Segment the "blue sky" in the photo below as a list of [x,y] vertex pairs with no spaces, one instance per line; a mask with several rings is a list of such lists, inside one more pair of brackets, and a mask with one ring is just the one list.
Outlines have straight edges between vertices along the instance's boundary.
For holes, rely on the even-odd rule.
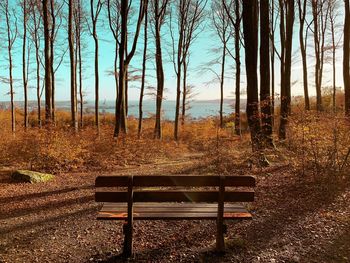
[[[192,44],[189,77],[189,84],[195,86],[196,99],[200,100],[219,99],[219,83],[215,80],[215,76],[211,71],[202,72],[203,65],[221,56],[221,52],[214,53],[210,50],[220,47],[220,41],[211,28],[210,20],[206,19],[203,23],[203,30],[196,41]],[[115,87],[114,78],[109,72],[113,69],[114,49],[114,40],[109,30],[107,17],[105,12],[101,12],[99,19],[100,69],[100,101],[113,100],[115,96]],[[163,37],[163,55],[165,71],[165,98],[169,100],[175,99],[176,80],[172,62],[170,60],[170,47],[169,25],[165,23],[162,29]],[[87,33],[84,38],[85,45],[84,52],[84,78],[83,83],[86,100],[94,100],[94,45],[92,37]],[[295,56],[293,60],[292,77],[293,87],[292,91],[294,95],[302,95],[302,70],[299,48],[297,15],[294,33],[293,53]],[[20,34],[15,44],[14,55],[15,101],[23,100],[21,52],[22,38],[21,39],[22,26],[18,26]],[[67,53],[62,64],[56,75],[57,84],[56,100],[70,100],[69,83],[69,58]],[[228,56],[224,93],[226,98],[233,98],[234,76],[233,60]],[[2,46],[0,53],[0,77],[8,78],[8,65],[6,47]],[[313,49],[310,34],[309,38],[310,42],[308,59],[309,63],[310,94],[315,94],[313,83],[313,74],[314,60],[312,56]],[[143,45],[142,33],[138,41],[137,52],[130,64],[136,68],[141,68],[141,61]],[[154,56],[151,56],[147,65],[148,85],[155,86]],[[342,86],[342,52],[341,47],[337,52],[337,86]],[[64,22],[60,29],[59,38],[56,44],[57,48],[68,45],[67,40],[66,26]],[[129,100],[138,100],[140,82],[134,82],[130,85]],[[0,82],[0,101],[10,100],[8,94],[9,88],[7,84]],[[324,86],[331,85],[331,65],[326,63],[324,75]],[[242,68],[242,89],[245,89],[244,53],[242,48],[241,54]],[[276,90],[279,94],[279,62],[276,56]],[[29,100],[36,100],[36,90],[32,87],[29,91]],[[31,72],[29,85],[35,87],[35,73]],[[153,52],[153,40],[150,32],[149,54]],[[35,70],[34,57],[30,56],[33,63],[29,66],[31,71]],[[340,6],[340,15],[338,19],[340,24],[342,23],[342,6]],[[212,65],[212,69],[219,73],[219,65]],[[4,18],[1,14],[0,19],[1,27],[4,27]],[[133,34],[135,26],[131,25],[128,30]],[[336,36],[341,38],[342,33],[340,29]],[[210,2],[206,7],[210,11]],[[21,15],[17,21],[21,23]],[[30,54],[34,55],[33,47]],[[1,38],[6,37],[2,33]],[[148,99],[153,98],[149,95]],[[90,17],[86,18],[90,21]]]

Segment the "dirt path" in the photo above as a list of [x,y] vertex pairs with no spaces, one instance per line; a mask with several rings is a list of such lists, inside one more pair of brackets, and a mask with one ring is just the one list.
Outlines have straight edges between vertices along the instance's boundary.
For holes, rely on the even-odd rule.
[[[327,187],[322,184],[304,182],[291,175],[286,167],[267,173],[263,172],[259,174],[256,201],[251,207],[255,215],[253,221],[237,223],[227,223],[229,231],[227,237],[228,252],[224,255],[216,255],[210,252],[215,240],[215,222],[202,221],[150,222],[152,221],[135,222],[135,261],[174,262],[350,262],[350,192],[349,182]],[[97,174],[80,174],[60,175],[52,182],[34,185],[13,183],[9,179],[9,172],[5,171],[0,174],[0,262],[123,262],[119,256],[122,246],[121,222],[103,222],[95,220],[99,206],[94,201],[94,180]],[[161,174],[180,173],[186,171],[196,172],[197,167],[203,168],[203,161],[200,155],[187,155],[170,162],[159,160],[153,164],[134,167],[123,167],[113,174]]]

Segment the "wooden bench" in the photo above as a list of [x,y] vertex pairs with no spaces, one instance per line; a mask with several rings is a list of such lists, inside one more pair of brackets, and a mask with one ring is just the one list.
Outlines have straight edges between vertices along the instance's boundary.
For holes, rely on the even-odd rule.
[[[224,235],[227,231],[223,220],[232,220],[251,219],[252,215],[240,204],[236,202],[250,202],[254,201],[254,194],[255,178],[251,176],[204,176],[182,175],[173,175],[169,176],[100,176],[96,178],[95,186],[98,188],[95,194],[95,198],[96,202],[105,202],[98,214],[97,219],[102,220],[121,220],[126,221],[123,228],[124,234],[124,248],[123,253],[127,256],[132,255],[133,220],[200,220],[205,219],[216,220],[217,224],[217,228],[216,247],[217,251],[223,252],[225,248],[224,241]],[[225,204],[225,202],[230,202],[230,204]]]

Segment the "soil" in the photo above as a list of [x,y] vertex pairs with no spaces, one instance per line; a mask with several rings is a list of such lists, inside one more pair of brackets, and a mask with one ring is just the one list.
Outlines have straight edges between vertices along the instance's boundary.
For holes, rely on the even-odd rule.
[[[257,176],[256,201],[248,206],[253,215],[253,220],[238,222],[226,222],[228,229],[226,237],[227,253],[218,255],[212,251],[215,244],[215,222],[207,221],[139,221],[135,223],[134,236],[134,257],[127,260],[121,256],[123,238],[122,233],[122,222],[96,221],[96,214],[101,205],[94,202],[94,180],[98,173],[64,174],[58,175],[52,182],[33,184],[11,182],[9,169],[0,172],[0,262],[124,262],[309,262],[350,262],[350,179],[324,179],[320,180],[303,178],[287,165],[276,165],[263,169],[243,171]],[[152,164],[117,169],[113,174],[143,174],[202,173],[204,162],[201,155],[188,155],[169,161],[156,161]]]

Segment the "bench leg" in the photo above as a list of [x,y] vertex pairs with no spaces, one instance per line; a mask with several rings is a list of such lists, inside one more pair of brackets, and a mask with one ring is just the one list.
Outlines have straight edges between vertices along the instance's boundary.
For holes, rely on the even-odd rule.
[[222,220],[217,220],[217,228],[216,245],[216,251],[221,253],[225,252],[225,245],[224,238],[225,228],[226,226],[222,223],[224,222],[219,222]]
[[132,242],[133,229],[132,225],[129,225],[126,221],[123,226],[124,238],[124,242],[123,255],[125,255],[127,257],[131,257],[133,253],[133,240]]

